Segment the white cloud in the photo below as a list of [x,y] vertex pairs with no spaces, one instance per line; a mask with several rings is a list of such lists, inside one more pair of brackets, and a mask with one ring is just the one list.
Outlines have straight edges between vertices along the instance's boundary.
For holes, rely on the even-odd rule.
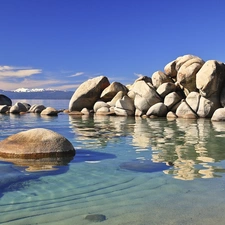
[[1,81],[1,88],[4,90],[14,90],[18,88],[46,88],[50,86],[50,85],[61,84],[62,82],[63,81],[55,80],[36,80],[26,79],[20,82],[13,82]]
[[134,73],[135,76],[139,77],[146,76],[146,75],[139,73]]
[[75,77],[80,76],[84,74],[84,72],[78,72],[74,74],[68,77]]
[[17,78],[21,78],[31,76],[35,74],[39,74],[43,72],[42,71],[41,69],[35,69],[24,67],[20,67],[4,66],[0,66],[0,78],[13,77]]

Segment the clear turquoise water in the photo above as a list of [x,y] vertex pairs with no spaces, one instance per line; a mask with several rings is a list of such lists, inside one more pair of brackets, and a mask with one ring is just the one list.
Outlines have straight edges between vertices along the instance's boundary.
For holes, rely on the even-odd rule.
[[[0,115],[0,140],[20,131],[38,127],[42,127],[53,130],[65,136],[74,146],[77,152],[73,160],[63,166],[57,166],[55,171],[42,171],[30,172],[36,162],[32,162],[26,167],[2,161],[0,163],[0,224],[26,225],[31,224],[96,224],[85,219],[86,214],[104,214],[107,219],[100,224],[118,225],[181,224],[225,224],[225,218],[225,127],[225,123],[213,123],[209,120],[202,119],[196,120],[181,120],[151,119],[96,116],[92,117],[80,116],[71,116],[61,113],[56,117],[42,117],[34,114],[16,115]],[[59,109],[68,108],[68,101],[60,100],[36,101],[26,100],[32,104],[39,103]]]

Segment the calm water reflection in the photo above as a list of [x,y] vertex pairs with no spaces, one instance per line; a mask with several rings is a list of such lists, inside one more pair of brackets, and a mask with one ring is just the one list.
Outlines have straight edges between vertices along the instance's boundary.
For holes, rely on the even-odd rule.
[[[61,113],[56,117],[43,117],[35,114],[15,115],[0,115],[0,140],[24,130],[40,127],[50,129],[63,135],[72,143],[77,151],[75,158],[65,162],[65,166],[55,166],[58,170],[51,171],[47,169],[55,162],[50,159],[50,163],[40,162],[35,166],[34,162],[23,162],[23,167],[17,162],[12,163],[0,162],[0,224],[15,225],[21,224],[58,225],[73,224],[86,225],[91,223],[84,219],[88,214],[104,214],[108,219],[100,223],[109,225],[134,224],[134,225],[161,224],[179,225],[184,224],[208,225],[215,224],[223,225],[225,220],[224,182],[225,154],[224,146],[225,138],[225,123],[213,123],[207,119],[191,120],[178,119],[176,120],[123,117],[95,116],[91,117],[81,116],[71,116]],[[45,106],[52,106],[58,109],[67,107],[58,101],[52,101]],[[30,170],[39,170],[39,166],[47,171],[30,172]]]
[[197,178],[208,178],[219,177],[220,173],[224,173],[225,171],[224,167],[221,162],[225,159],[225,151],[224,147],[225,141],[225,123],[212,122],[206,119],[191,120],[179,119],[170,121],[165,119],[141,119],[143,118],[93,116],[94,117],[80,116],[69,116],[71,127],[76,135],[77,140],[83,142],[87,148],[97,149],[106,147],[111,142],[119,142],[118,137],[124,136],[128,136],[132,139],[130,144],[135,147],[136,151],[149,151],[149,159],[153,162],[163,162],[173,164],[173,167],[168,170],[164,171],[167,174],[171,175],[175,178],[185,180],[191,180]]

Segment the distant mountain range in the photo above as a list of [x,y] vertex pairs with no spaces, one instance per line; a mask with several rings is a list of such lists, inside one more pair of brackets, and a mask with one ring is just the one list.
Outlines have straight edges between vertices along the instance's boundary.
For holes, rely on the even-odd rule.
[[75,91],[64,91],[49,89],[38,89],[36,88],[34,89],[20,88],[13,91],[8,91],[0,90],[0,94],[6,95],[8,97],[12,99],[70,99],[72,96],[74,92]]

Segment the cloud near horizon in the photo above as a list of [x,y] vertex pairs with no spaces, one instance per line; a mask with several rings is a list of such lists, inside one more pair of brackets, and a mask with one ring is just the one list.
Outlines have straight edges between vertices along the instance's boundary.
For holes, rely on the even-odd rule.
[[135,76],[139,77],[146,76],[146,75],[139,73],[134,73]]
[[40,69],[36,69],[25,67],[21,67],[5,66],[0,66],[0,79],[10,77],[18,78],[22,78],[42,73],[42,70]]
[[75,77],[80,76],[86,74],[83,72],[78,72],[74,74],[69,76],[70,77]]

